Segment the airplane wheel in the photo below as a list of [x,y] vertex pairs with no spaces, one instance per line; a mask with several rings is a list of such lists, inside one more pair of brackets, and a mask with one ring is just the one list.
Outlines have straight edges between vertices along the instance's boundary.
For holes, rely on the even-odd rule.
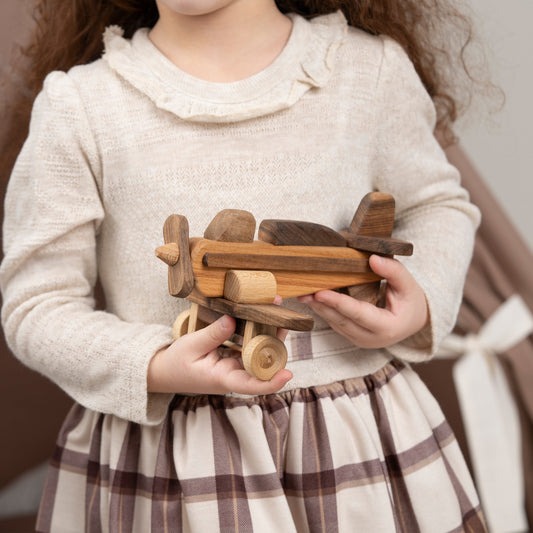
[[174,340],[175,340],[183,336],[187,333],[190,314],[190,310],[189,309],[180,313],[176,319],[173,326],[173,336]]
[[244,368],[251,374],[262,380],[270,380],[274,374],[285,367],[287,360],[287,350],[283,342],[276,338],[269,335],[258,335],[250,340],[243,348],[242,353]]

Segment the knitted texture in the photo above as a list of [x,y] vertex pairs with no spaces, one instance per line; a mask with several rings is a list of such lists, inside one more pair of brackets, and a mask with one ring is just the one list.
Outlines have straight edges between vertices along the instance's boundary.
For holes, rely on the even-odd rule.
[[[359,350],[318,320],[313,335],[321,338],[322,356],[288,363],[295,376],[286,388],[316,385],[375,372],[394,356],[410,361],[425,360],[454,325],[479,214],[460,185],[458,171],[448,164],[434,136],[435,110],[404,51],[391,39],[372,36],[349,27],[339,13],[307,21],[293,15],[293,31],[284,51],[267,69],[249,79],[227,84],[204,82],[181,72],[154,47],[143,29],[128,42],[116,28],[107,30],[105,57],[91,64],[49,74],[34,106],[29,137],[18,159],[7,192],[4,228],[5,255],[0,271],[3,300],[2,317],[8,345],[24,363],[51,378],[78,402],[91,409],[150,425],[162,420],[171,396],[146,393],[147,366],[155,351],[171,342],[171,326],[178,313],[190,305],[168,295],[166,266],[154,256],[154,248],[162,243],[163,222],[171,212],[187,216],[191,236],[200,236],[216,213],[225,208],[248,209],[258,221],[268,218],[307,220],[338,229],[347,228],[363,195],[375,189],[395,195],[397,212],[395,236],[414,242],[414,256],[402,259],[427,294],[432,326],[388,350]],[[99,276],[106,295],[106,311],[94,311],[93,286]],[[287,340],[289,346],[299,342],[297,333]]]

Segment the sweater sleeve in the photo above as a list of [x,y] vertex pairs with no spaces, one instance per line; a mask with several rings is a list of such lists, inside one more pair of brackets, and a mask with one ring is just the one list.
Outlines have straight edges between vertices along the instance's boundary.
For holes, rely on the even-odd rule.
[[0,270],[0,281],[3,298],[2,322],[9,347],[22,362],[51,379],[80,404],[95,411],[113,414],[138,423],[155,424],[164,418],[171,395],[147,394],[147,366],[154,353],[172,341],[171,328],[163,325],[129,323],[110,313],[95,310],[93,290],[97,275],[97,232],[105,214],[97,183],[101,180],[100,158],[78,92],[67,74],[55,72],[48,76],[33,108],[29,135],[15,165],[7,190],[3,231],[4,257]]
[[377,138],[377,170],[374,182],[375,189],[392,194],[396,200],[396,216],[394,236],[414,243],[414,256],[397,259],[402,261],[425,292],[429,308],[430,320],[429,326],[403,342],[388,348],[393,355],[411,362],[423,361],[434,354],[443,338],[453,329],[459,308],[466,274],[471,259],[475,232],[480,220],[479,210],[469,202],[468,193],[461,187],[459,172],[447,160],[434,135],[436,116],[434,105],[406,54],[398,44],[389,38],[383,38],[383,57],[377,89],[377,101],[379,132]]

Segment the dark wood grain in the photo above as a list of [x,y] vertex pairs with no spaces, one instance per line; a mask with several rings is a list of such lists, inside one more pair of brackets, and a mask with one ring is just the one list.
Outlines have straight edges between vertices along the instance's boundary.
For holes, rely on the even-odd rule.
[[394,226],[395,200],[391,195],[378,192],[367,193],[362,200],[355,214],[350,227],[350,232],[353,234],[378,237],[391,237]]
[[346,240],[348,246],[355,249],[368,252],[385,255],[394,255],[409,256],[413,254],[413,244],[402,240],[392,238],[368,236],[353,234],[350,232],[341,231],[340,233]]
[[352,297],[358,300],[367,302],[372,304],[377,305],[380,295],[381,285],[381,281],[376,281],[378,282],[374,282],[348,287],[346,288],[346,292]]
[[312,330],[314,322],[311,316],[301,314],[294,311],[271,304],[241,304],[229,301],[222,298],[209,298],[205,296],[197,290],[193,290],[188,297],[189,300],[214,311],[218,313],[225,314],[242,319],[291,330],[302,331]]
[[312,257],[251,254],[227,253],[206,253],[203,257],[203,264],[208,267],[215,268],[241,269],[264,270],[270,271],[287,270],[299,272],[336,272],[359,273],[371,272],[368,263],[368,258],[364,257],[358,258]]
[[[221,312],[217,312],[202,305],[199,305],[198,312],[198,319],[206,324],[210,324],[214,322],[220,318],[225,314]],[[235,335],[244,336],[246,320],[234,317],[236,322]]]
[[277,245],[293,245],[316,246],[346,246],[345,239],[334,230],[319,224],[299,221],[266,219],[262,221],[260,225],[258,235],[260,240]]
[[[394,228],[395,202],[394,197],[388,194],[379,192],[371,192],[364,196],[357,209],[352,221],[348,232],[340,232],[347,239],[347,246],[363,251],[385,255],[411,255],[412,247],[400,246],[398,242],[392,240],[391,236]],[[363,284],[357,284],[346,288],[348,294],[355,298],[377,304],[380,296],[380,282],[376,281]]]
[[169,291],[171,295],[178,297],[186,297],[191,291],[194,285],[194,277],[189,250],[189,228],[187,219],[181,215],[170,215],[166,220],[164,224],[163,232],[165,244],[173,243],[177,245],[180,252],[178,261],[174,265],[169,266],[168,275]]

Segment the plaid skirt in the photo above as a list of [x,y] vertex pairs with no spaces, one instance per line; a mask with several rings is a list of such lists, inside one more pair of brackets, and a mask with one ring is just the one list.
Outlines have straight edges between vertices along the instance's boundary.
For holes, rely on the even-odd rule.
[[411,368],[394,361],[374,374],[328,385],[251,398],[228,396],[176,396],[163,423],[155,427],[143,426],[75,406],[64,423],[50,467],[37,524],[38,532],[253,532],[430,532],[486,531],[472,480],[453,434],[434,398]]

